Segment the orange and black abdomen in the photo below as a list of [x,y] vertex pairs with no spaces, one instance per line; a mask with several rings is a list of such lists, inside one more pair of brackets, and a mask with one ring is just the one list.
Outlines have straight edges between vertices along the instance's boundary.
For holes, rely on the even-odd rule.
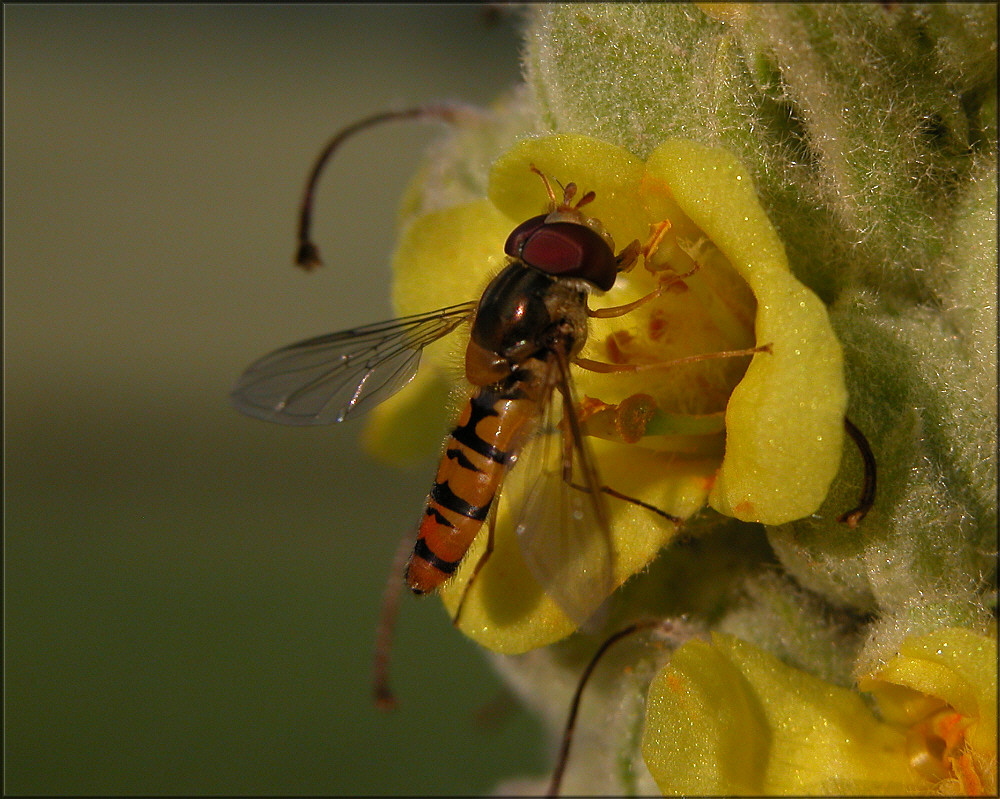
[[416,543],[406,571],[407,582],[415,593],[425,593],[436,589],[454,573],[486,519],[507,467],[516,455],[537,415],[536,402],[482,387],[466,404],[454,429],[447,440],[434,485],[430,493]]

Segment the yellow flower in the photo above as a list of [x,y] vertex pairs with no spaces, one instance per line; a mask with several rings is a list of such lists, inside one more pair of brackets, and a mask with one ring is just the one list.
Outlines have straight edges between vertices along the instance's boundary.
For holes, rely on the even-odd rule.
[[[587,212],[602,222],[621,250],[632,241],[648,242],[651,229],[663,233],[659,246],[603,296],[592,296],[591,307],[619,306],[641,298],[668,275],[672,290],[624,316],[593,320],[583,357],[598,361],[642,364],[769,344],[773,351],[746,358],[717,359],[627,374],[602,374],[574,369],[578,395],[592,414],[585,426],[604,484],[683,519],[708,505],[742,520],[779,524],[817,511],[839,466],[846,399],[841,352],[821,301],[790,274],[782,245],[758,201],[748,173],[728,152],[679,139],[664,142],[644,162],[617,146],[579,135],[554,135],[521,141],[493,164],[487,199],[421,215],[404,231],[395,258],[394,301],[401,316],[476,297],[504,263],[503,242],[517,224],[546,210],[548,197],[530,164],[554,179],[597,193]],[[469,591],[459,625],[470,637],[498,652],[517,653],[561,639],[577,628],[529,573],[519,553],[510,509],[517,506],[519,488],[507,486],[499,508],[494,552]],[[427,368],[413,387],[378,410],[368,438],[376,450],[417,449],[409,432],[455,374],[465,343],[457,337],[427,349]],[[634,504],[610,499],[615,587],[646,567],[676,532],[676,525]],[[486,540],[481,534],[441,596],[453,614]]]
[[904,642],[899,654],[874,676],[860,681],[861,690],[874,693],[883,717],[875,716],[856,691],[831,685],[733,637],[714,635],[711,644],[695,639],[680,647],[650,685],[642,745],[644,761],[664,795],[904,795],[938,793],[977,795],[996,792],[996,641],[958,628],[948,628]]
[[861,689],[873,693],[883,717],[906,731],[909,758],[913,769],[935,785],[938,792],[966,796],[997,795],[997,650],[995,637],[988,638],[961,628],[944,628],[933,633],[904,640],[898,654],[875,673],[860,680]]

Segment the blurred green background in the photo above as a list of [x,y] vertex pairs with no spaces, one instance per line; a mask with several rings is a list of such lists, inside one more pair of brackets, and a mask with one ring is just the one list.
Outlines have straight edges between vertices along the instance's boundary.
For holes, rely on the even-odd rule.
[[503,694],[481,651],[452,630],[438,600],[405,597],[394,662],[400,710],[381,715],[370,702],[370,655],[379,601],[395,542],[417,522],[434,463],[405,474],[374,462],[359,449],[360,424],[295,430],[244,418],[228,406],[227,391],[241,369],[262,353],[300,338],[386,318],[395,205],[432,131],[422,124],[392,124],[352,141],[328,171],[317,206],[318,238],[328,267],[310,275],[291,268],[295,215],[305,175],[324,140],[344,124],[387,107],[445,98],[485,103],[519,77],[516,19],[492,20],[477,6],[110,6],[6,5],[5,21],[5,502],[6,792],[54,794],[433,794],[486,792],[501,778],[545,770],[537,723],[516,707],[484,721],[475,714]]

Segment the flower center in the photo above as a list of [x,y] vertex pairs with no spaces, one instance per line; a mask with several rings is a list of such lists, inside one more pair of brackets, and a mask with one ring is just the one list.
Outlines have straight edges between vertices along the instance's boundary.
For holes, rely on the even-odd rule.
[[984,791],[984,780],[966,745],[966,732],[972,722],[948,705],[910,727],[907,739],[907,746],[911,765],[917,772],[930,781],[937,783],[946,780],[956,780],[962,796],[981,796]]
[[613,296],[640,296],[661,288],[660,296],[622,316],[592,323],[591,350],[597,358],[614,364],[647,366],[685,359],[689,361],[606,378],[581,379],[582,389],[591,399],[582,408],[590,434],[633,443],[646,436],[683,436],[673,441],[670,449],[705,452],[706,441],[689,438],[709,435],[715,438],[724,431],[722,417],[732,391],[742,378],[750,361],[750,356],[697,358],[754,347],[756,302],[751,289],[713,242],[685,218],[652,224],[641,267],[620,276]]

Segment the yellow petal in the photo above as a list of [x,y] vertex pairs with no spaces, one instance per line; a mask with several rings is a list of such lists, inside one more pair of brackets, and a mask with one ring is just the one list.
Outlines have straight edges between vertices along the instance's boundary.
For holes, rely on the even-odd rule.
[[844,382],[841,350],[822,302],[790,274],[784,249],[759,202],[745,167],[724,150],[681,140],[670,140],[660,145],[649,157],[643,187],[648,206],[656,213],[670,214],[674,203],[718,247],[751,288],[757,301],[756,343],[773,345],[773,354],[758,353],[729,400],[726,413],[727,440],[725,457],[708,502],[720,512],[747,521],[779,524],[811,514],[822,504],[840,462],[847,395]]
[[394,277],[392,294],[395,310],[399,316],[425,312],[468,300],[478,300],[489,278],[506,263],[503,253],[503,244],[512,227],[509,221],[486,199],[422,215],[405,229],[397,246],[392,265]]
[[[518,508],[520,498],[511,487],[503,493],[498,517],[493,555],[477,576],[461,611],[460,630],[488,649],[506,654],[516,654],[563,639],[577,628],[532,575],[523,561],[510,508]],[[710,459],[680,459],[671,454],[620,443],[594,439],[591,443],[604,479],[618,490],[639,497],[683,519],[703,506],[718,461]],[[676,526],[645,509],[618,499],[608,502],[614,557],[613,585],[618,586],[647,565],[676,533]],[[487,536],[480,534],[454,577],[440,591],[448,613],[454,616],[472,571],[484,551]]]
[[448,429],[448,423],[453,412],[450,396],[451,386],[442,373],[426,368],[420,370],[404,390],[386,400],[370,411],[362,437],[363,446],[371,454],[386,463],[398,466],[408,466],[424,460],[440,447],[443,432]]
[[642,746],[644,761],[664,795],[686,794],[735,795],[763,793],[771,734],[766,717],[751,688],[737,669],[717,648],[696,640],[687,643],[675,652],[670,665],[657,674],[649,690]]
[[[408,316],[479,298],[488,280],[505,262],[501,249],[512,225],[487,199],[420,216],[404,230],[393,259],[393,304],[397,316]],[[448,391],[460,380],[463,352],[468,340],[468,328],[459,328],[449,336],[427,347],[421,355],[421,367],[413,381],[402,391],[370,412],[364,434],[364,445],[375,455],[390,463],[405,464],[436,450],[447,424],[444,419],[455,410]]]

